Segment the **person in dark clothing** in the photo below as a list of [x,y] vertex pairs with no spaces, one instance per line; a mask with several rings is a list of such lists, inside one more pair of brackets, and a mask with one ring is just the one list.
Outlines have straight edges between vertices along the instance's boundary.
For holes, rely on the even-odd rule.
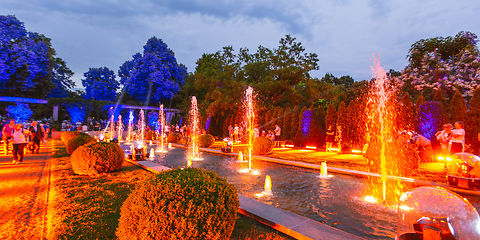
[[37,152],[35,153],[39,153],[40,145],[41,140],[42,140],[44,135],[42,130],[41,128],[35,120],[34,122],[33,120],[32,125],[29,130],[32,141],[33,142],[32,153]]

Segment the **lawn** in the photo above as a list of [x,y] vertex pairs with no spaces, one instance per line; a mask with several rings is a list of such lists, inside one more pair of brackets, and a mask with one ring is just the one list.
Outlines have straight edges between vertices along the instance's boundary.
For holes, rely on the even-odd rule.
[[[71,169],[69,158],[64,149],[63,145],[57,145],[53,161],[55,161],[54,167],[55,191],[55,212],[53,221],[55,228],[55,239],[116,239],[115,233],[120,215],[120,208],[130,192],[134,189],[136,184],[148,178],[153,174],[130,163],[125,162],[123,167],[120,171],[95,177],[91,177],[75,175]],[[239,214],[231,239],[291,239],[289,237]]]

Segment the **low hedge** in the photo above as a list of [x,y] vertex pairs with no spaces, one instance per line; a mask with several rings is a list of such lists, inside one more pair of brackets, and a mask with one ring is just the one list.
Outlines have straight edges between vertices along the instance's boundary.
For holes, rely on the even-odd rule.
[[74,151],[71,157],[72,168],[75,173],[81,175],[98,175],[104,173],[112,172],[121,169],[125,157],[123,149],[119,145],[114,143],[104,142],[94,142],[81,146]]
[[60,136],[61,139],[64,144],[67,144],[68,140],[70,140],[72,138],[83,135],[89,135],[87,134],[82,132],[72,131],[64,131],[66,132],[62,132]]
[[71,155],[77,148],[88,143],[97,141],[96,140],[96,139],[92,137],[87,134],[82,134],[75,137],[69,138],[67,142],[65,144],[67,153]]
[[214,144],[215,140],[215,139],[212,135],[208,134],[203,134],[205,135],[200,135],[198,138],[198,143],[199,147],[206,148],[207,148]]
[[140,184],[128,197],[121,208],[121,215],[116,233],[117,237],[122,240],[147,239],[228,239],[232,232],[236,221],[239,204],[237,192],[234,186],[213,172],[197,168],[187,168],[167,171],[163,172]]
[[182,138],[180,134],[178,133],[169,133],[167,137],[167,142],[170,143],[176,143],[180,142]]
[[269,153],[272,151],[274,144],[274,143],[271,139],[264,137],[258,137],[254,139],[252,153],[258,155],[264,155]]

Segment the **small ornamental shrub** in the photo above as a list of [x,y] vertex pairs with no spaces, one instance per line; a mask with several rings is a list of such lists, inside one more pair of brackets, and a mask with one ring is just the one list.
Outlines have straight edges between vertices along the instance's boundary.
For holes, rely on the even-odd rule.
[[274,143],[271,139],[264,137],[256,137],[253,144],[253,150],[252,148],[253,154],[260,155],[264,155],[269,153],[272,151],[274,144]]
[[81,146],[73,152],[71,158],[72,168],[75,173],[81,175],[98,175],[104,173],[112,172],[121,169],[123,162],[125,158],[123,149],[119,145],[114,143],[102,142],[93,142],[88,144]]
[[77,148],[88,143],[97,141],[92,137],[87,134],[83,134],[72,138],[68,138],[70,139],[65,143],[67,153],[71,155]]
[[237,193],[234,185],[228,183],[224,178],[220,178],[216,173],[198,168],[186,168],[163,172],[140,184],[128,197],[121,208],[121,215],[116,233],[117,237],[122,240],[177,239],[229,239],[235,224],[239,203]]
[[169,135],[167,137],[167,142],[170,143],[176,143],[180,142],[181,138],[181,135],[178,133],[169,133]]
[[82,135],[89,135],[87,134],[82,132],[70,131],[64,131],[66,132],[62,132],[60,137],[63,143],[66,144],[67,144],[68,140],[69,140],[74,137],[76,137]]
[[148,140],[154,140],[156,139],[156,135],[157,135],[155,131],[151,130],[150,131],[146,131],[145,134],[145,138],[143,139]]
[[199,147],[206,148],[207,148],[214,144],[215,140],[215,139],[212,135],[208,134],[206,134],[198,137],[198,141]]

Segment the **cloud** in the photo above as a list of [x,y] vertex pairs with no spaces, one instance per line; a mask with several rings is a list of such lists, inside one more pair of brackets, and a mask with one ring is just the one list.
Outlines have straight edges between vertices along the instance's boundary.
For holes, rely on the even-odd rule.
[[253,50],[259,45],[271,48],[276,46],[280,38],[289,32],[305,45],[307,52],[316,52],[319,56],[320,69],[312,75],[319,77],[328,72],[338,75],[350,75],[357,80],[370,79],[371,55],[380,54],[380,59],[385,68],[400,70],[407,64],[406,57],[411,44],[423,38],[452,35],[464,30],[480,34],[480,27],[475,20],[480,9],[480,2],[473,0],[452,1],[378,0],[329,0],[321,1],[301,0],[295,1],[281,0],[237,1],[229,0],[217,1],[209,0],[205,1],[167,0],[163,1],[143,0],[108,0],[104,1],[82,0],[58,1],[49,0],[39,1],[28,0],[24,1],[4,0],[0,8],[1,14],[15,14],[26,26],[28,30],[42,33],[51,38],[58,55],[67,61],[68,66],[76,73],[74,78],[80,87],[80,80],[89,67],[106,66],[116,71],[120,65],[134,54],[141,51],[148,38],[156,36],[164,40],[175,53],[178,61],[185,64],[190,71],[194,71],[196,61],[203,53],[219,51],[223,46],[232,45],[236,50],[243,46]]

